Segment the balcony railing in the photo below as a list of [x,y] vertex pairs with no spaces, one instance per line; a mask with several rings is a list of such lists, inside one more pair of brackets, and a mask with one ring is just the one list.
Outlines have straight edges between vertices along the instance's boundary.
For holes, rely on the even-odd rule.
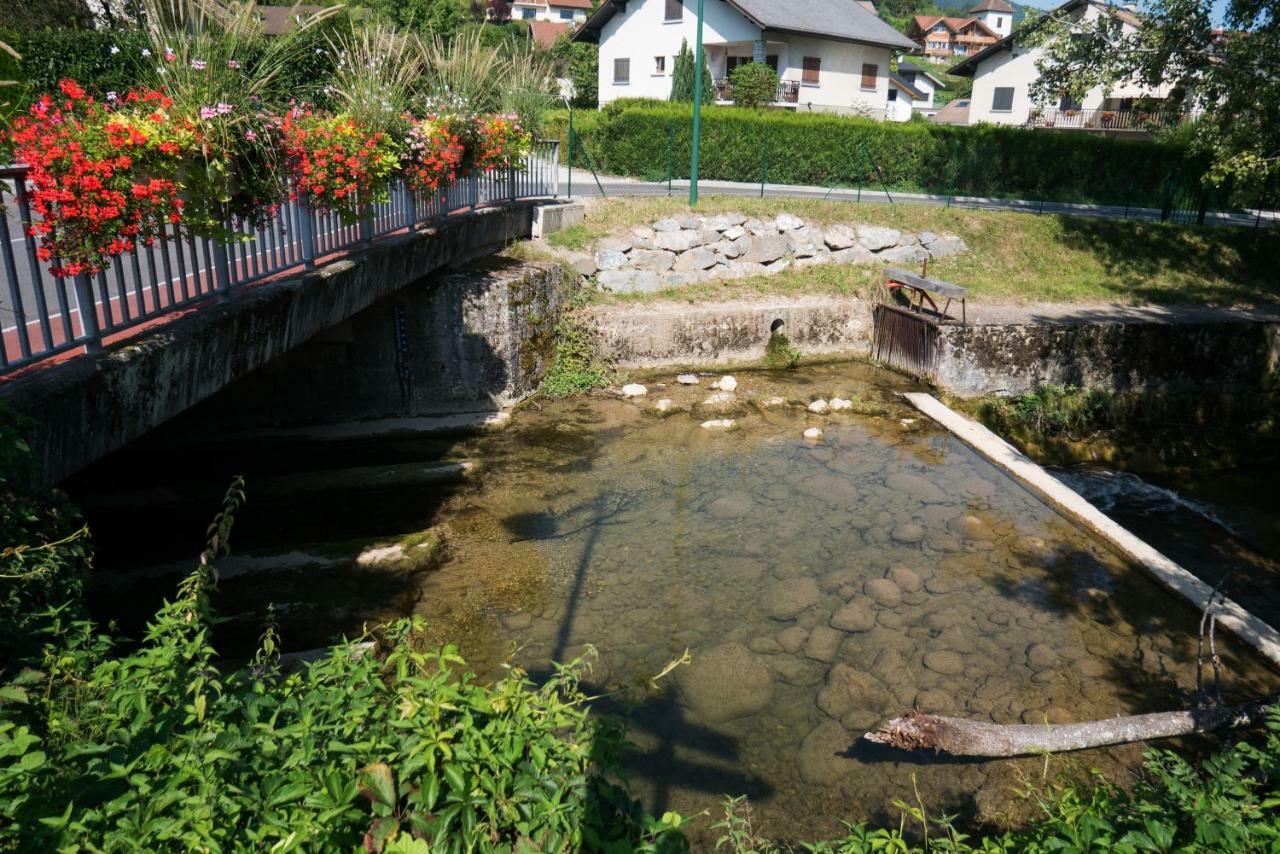
[[282,205],[275,219],[258,227],[245,223],[232,223],[242,239],[228,244],[186,234],[174,227],[150,246],[138,246],[135,252],[117,257],[103,272],[69,278],[54,278],[37,258],[37,239],[26,232],[33,218],[25,166],[0,166],[0,260],[0,374],[81,347],[94,351],[108,337],[174,311],[196,309],[233,297],[239,290],[263,279],[313,267],[319,259],[370,243],[382,235],[411,231],[439,221],[452,213],[525,199],[555,197],[558,193],[558,141],[537,142],[522,168],[495,170],[461,179],[431,196],[414,193],[397,181],[387,202],[371,205],[363,219],[348,224],[335,215],[310,208],[304,193]]
[[[781,80],[773,103],[780,104],[797,104],[799,100],[800,83],[796,81]],[[728,77],[715,79],[716,100],[726,102],[733,100],[732,82]]]
[[1094,110],[1047,108],[1031,110],[1027,124],[1033,128],[1045,128],[1147,132],[1175,127],[1194,118],[1194,113],[1169,111],[1115,110]]

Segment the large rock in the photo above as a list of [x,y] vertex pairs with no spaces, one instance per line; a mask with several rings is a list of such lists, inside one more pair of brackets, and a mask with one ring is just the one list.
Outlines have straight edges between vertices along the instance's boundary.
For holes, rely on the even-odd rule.
[[637,269],[648,270],[655,272],[665,272],[671,269],[675,263],[677,257],[675,253],[663,250],[651,249],[638,249],[633,251],[629,257],[629,264]]
[[619,269],[628,263],[627,255],[620,251],[609,249],[602,249],[596,252],[594,260],[599,270],[603,271]]
[[853,746],[853,739],[841,724],[831,719],[821,723],[806,736],[800,748],[797,758],[801,776],[805,782],[814,785],[832,785],[859,767],[858,763],[848,756]]
[[653,229],[657,233],[670,232],[676,232],[681,230],[681,225],[676,219],[668,218],[659,221],[654,224]]
[[886,477],[885,484],[890,490],[910,498],[926,503],[942,503],[947,501],[947,497],[943,490],[923,476],[907,472],[896,472]]
[[807,629],[797,625],[793,625],[784,630],[777,635],[777,641],[784,651],[793,655],[799,652],[803,647],[809,633]]
[[815,581],[809,578],[795,578],[776,582],[766,592],[763,602],[765,611],[775,620],[790,620],[817,603],[820,596],[819,588]]
[[944,675],[958,675],[964,671],[964,662],[962,657],[957,653],[945,650],[935,650],[924,654],[923,663],[926,668],[936,673]]
[[681,254],[676,261],[673,270],[680,272],[700,272],[716,265],[717,261],[715,253],[705,248],[698,247]]
[[896,565],[888,570],[886,577],[893,581],[905,593],[917,593],[923,589],[924,583],[918,574],[906,566]]
[[778,235],[759,236],[752,240],[749,247],[742,257],[742,263],[769,264],[784,257],[788,248],[787,240],[783,237]]
[[944,235],[926,242],[922,233],[920,242],[925,249],[933,258],[946,257],[967,251],[967,245],[960,237],[953,235]]
[[630,251],[633,247],[633,241],[620,237],[606,237],[599,241],[597,245],[598,250],[626,253]]
[[706,218],[704,217],[692,214],[686,214],[675,217],[675,218],[682,228],[698,231],[705,228]]
[[857,234],[849,225],[836,225],[827,228],[823,233],[825,244],[833,250],[840,250],[852,247],[857,243]]
[[742,225],[750,235],[759,236],[773,236],[779,234],[776,226],[771,222],[766,222],[756,219],[749,219]]
[[812,257],[824,249],[823,233],[820,229],[810,226],[804,226],[790,231],[786,234],[790,251],[798,258]]
[[612,293],[652,293],[662,289],[663,284],[658,274],[647,270],[610,270],[599,273],[597,281],[602,288]]
[[829,250],[822,248],[811,256],[803,257],[799,257],[795,264],[796,270],[806,269],[831,263],[831,254]]
[[880,605],[887,608],[896,608],[902,604],[902,591],[892,580],[885,578],[867,580],[864,585],[864,593]]
[[783,232],[792,231],[803,228],[806,225],[803,219],[787,213],[782,213],[777,216],[774,222],[775,229]]
[[588,277],[594,276],[599,271],[593,256],[582,254],[575,254],[569,258],[570,267],[581,276]]
[[873,252],[882,250],[895,246],[900,242],[901,234],[898,230],[890,228],[870,225],[859,225],[856,229],[859,241],[865,248]]
[[772,672],[747,647],[737,642],[729,642],[695,653],[691,664],[677,671],[677,681],[683,701],[700,721],[710,723],[717,723],[756,714],[767,708],[773,697],[774,686]]
[[660,231],[655,235],[654,244],[656,248],[676,252],[684,252],[701,244],[701,238],[697,232],[690,230],[680,230],[678,231]]
[[877,256],[873,253],[860,245],[839,250],[832,253],[831,258],[832,262],[838,264],[854,264],[869,263],[875,260]]
[[878,257],[883,261],[891,263],[918,263],[929,257],[929,253],[921,246],[899,246],[880,253]]
[[813,628],[810,632],[804,648],[805,656],[820,662],[829,663],[835,660],[840,645],[844,638],[844,633],[829,627],[820,625]]
[[705,248],[721,256],[727,260],[735,259],[742,253],[736,242],[731,240],[720,240],[713,243],[707,244]]
[[705,224],[705,228],[719,232],[723,232],[733,227],[734,223],[727,217],[723,215],[719,215],[708,218]]
[[728,263],[725,278],[738,279],[762,275],[766,275],[766,267],[762,264],[754,263],[750,263],[740,260],[735,260]]
[[848,603],[833,613],[830,619],[830,625],[839,630],[851,633],[868,632],[876,626],[876,619],[874,613],[865,601],[859,599]]
[[844,720],[851,712],[863,710],[879,713],[892,712],[895,699],[875,677],[860,671],[843,662],[837,662],[828,670],[825,687],[818,692],[817,705],[827,715],[837,720]]
[[723,240],[736,241],[743,237],[748,235],[747,230],[740,225],[735,225],[725,230],[722,235]]

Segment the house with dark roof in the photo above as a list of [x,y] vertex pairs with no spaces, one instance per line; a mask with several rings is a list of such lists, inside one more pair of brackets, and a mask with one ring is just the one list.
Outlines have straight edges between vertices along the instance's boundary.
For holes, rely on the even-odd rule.
[[921,96],[913,99],[913,108],[931,108],[935,107],[934,98],[937,90],[947,88],[946,83],[934,73],[919,65],[900,59],[898,63],[897,75],[914,89]]
[[[863,114],[883,119],[888,105],[890,59],[894,53],[913,50],[915,45],[859,0],[705,0],[704,42],[707,58],[720,100],[731,100],[730,73],[740,65],[754,61],[769,64],[782,78],[776,102],[796,109]],[[670,93],[675,60],[683,42],[696,44],[696,0],[606,0],[575,34],[574,39],[599,43],[599,95],[601,105],[620,98],[668,98]]]
[[1037,103],[1033,98],[1033,88],[1040,76],[1038,65],[1047,50],[1041,40],[1029,37],[1050,17],[1087,24],[1103,16],[1110,16],[1119,21],[1124,32],[1130,33],[1144,24],[1135,6],[1116,6],[1102,0],[1069,0],[1065,4],[951,67],[948,73],[974,78],[968,123],[1010,124],[1061,130],[1073,129],[1115,133],[1145,133],[1156,123],[1180,121],[1180,111],[1164,106],[1172,87],[1169,83],[1153,87],[1137,81],[1120,81],[1106,88],[1097,85],[1078,101],[1064,95],[1047,103]]

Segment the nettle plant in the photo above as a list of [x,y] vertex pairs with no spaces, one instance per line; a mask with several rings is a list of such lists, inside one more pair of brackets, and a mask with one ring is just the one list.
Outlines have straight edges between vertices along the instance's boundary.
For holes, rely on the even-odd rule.
[[[679,817],[650,818],[604,774],[614,768],[622,735],[619,724],[589,715],[578,679],[589,662],[577,661],[556,669],[536,684],[515,667],[493,685],[477,681],[453,647],[424,653],[411,640],[421,626],[407,620],[334,647],[326,657],[292,672],[280,667],[276,634],[268,628],[256,657],[244,667],[227,669],[211,644],[213,563],[226,552],[233,522],[245,495],[237,480],[213,524],[198,566],[154,617],[140,645],[125,654],[87,621],[73,618],[71,604],[43,613],[40,630],[47,641],[41,665],[6,674],[0,688],[0,849],[364,851],[667,851],[682,847]],[[38,548],[80,549],[79,539]]]

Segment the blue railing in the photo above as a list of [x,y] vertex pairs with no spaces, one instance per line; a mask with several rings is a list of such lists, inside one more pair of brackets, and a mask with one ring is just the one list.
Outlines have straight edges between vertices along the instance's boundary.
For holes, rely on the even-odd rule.
[[228,244],[171,230],[149,246],[138,245],[135,252],[118,257],[104,272],[67,279],[54,278],[36,255],[37,239],[27,234],[26,224],[32,222],[25,166],[0,167],[0,273],[4,281],[0,293],[0,375],[79,347],[91,352],[101,347],[104,338],[169,313],[231,298],[236,290],[291,269],[308,269],[327,256],[372,242],[380,236],[419,229],[460,211],[520,200],[558,196],[558,141],[537,142],[522,169],[490,171],[457,181],[430,198],[414,193],[401,183],[393,185],[389,201],[371,206],[368,216],[354,223],[343,223],[337,215],[311,210],[304,195],[283,205],[272,222],[256,228],[244,223],[231,224],[245,238]]

